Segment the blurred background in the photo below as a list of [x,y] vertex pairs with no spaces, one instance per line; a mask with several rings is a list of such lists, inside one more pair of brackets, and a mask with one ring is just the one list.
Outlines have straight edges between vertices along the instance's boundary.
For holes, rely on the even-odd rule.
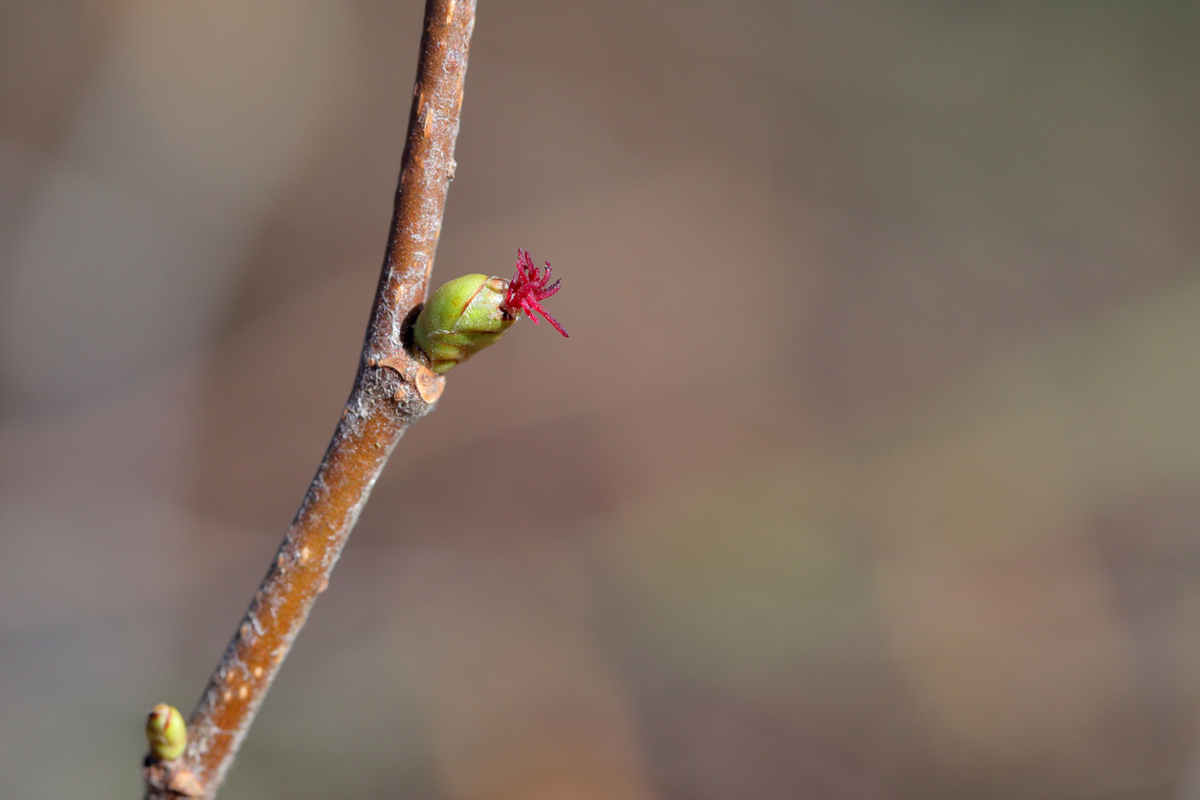
[[[452,373],[438,409],[403,439],[230,775],[222,800],[277,797],[460,800],[1200,799],[1200,5],[1193,2],[1087,2],[482,0],[470,60],[463,123],[434,282],[472,271],[509,276],[518,245],[551,262],[565,289],[547,304],[572,337],[522,322],[499,346]],[[139,798],[143,714],[158,700],[190,710],[266,567],[322,454],[351,384],[386,236],[415,70],[423,6],[415,0],[14,0],[0,5],[0,798]]]

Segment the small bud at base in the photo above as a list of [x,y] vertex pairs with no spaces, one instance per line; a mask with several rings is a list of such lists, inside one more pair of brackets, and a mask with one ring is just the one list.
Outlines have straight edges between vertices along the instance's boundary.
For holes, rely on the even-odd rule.
[[186,724],[177,708],[161,702],[150,711],[147,720],[145,730],[151,752],[158,759],[168,761],[180,757],[186,748],[187,742]]

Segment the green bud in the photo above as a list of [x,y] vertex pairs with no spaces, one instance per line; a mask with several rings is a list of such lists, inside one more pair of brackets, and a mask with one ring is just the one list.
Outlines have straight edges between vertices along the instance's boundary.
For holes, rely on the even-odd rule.
[[568,332],[541,306],[541,301],[557,293],[560,281],[550,282],[551,268],[547,261],[544,272],[533,264],[528,252],[518,248],[517,270],[510,282],[480,274],[467,275],[448,282],[437,289],[429,299],[414,324],[414,341],[430,359],[432,372],[441,374],[498,340],[524,312],[536,325],[538,313],[566,338]]
[[504,305],[508,283],[501,278],[472,273],[447,282],[436,290],[425,305],[414,324],[414,340],[431,360],[430,370],[440,375],[496,341],[515,323],[516,316],[508,313]]
[[145,729],[150,748],[154,756],[161,760],[168,761],[179,757],[185,750],[187,743],[187,729],[181,713],[174,707],[161,702],[151,710],[148,716]]

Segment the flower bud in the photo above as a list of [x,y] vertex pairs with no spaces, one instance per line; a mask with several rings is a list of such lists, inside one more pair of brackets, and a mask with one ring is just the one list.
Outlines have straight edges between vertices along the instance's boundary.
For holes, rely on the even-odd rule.
[[498,340],[515,321],[515,317],[506,313],[503,307],[507,283],[498,277],[490,277],[480,274],[473,274],[457,278],[439,287],[429,299],[414,325],[414,338],[417,344],[431,359],[431,371],[441,374]]
[[186,725],[179,710],[165,703],[160,703],[151,710],[147,719],[145,730],[152,754],[160,760],[172,760],[179,757],[185,750],[187,743],[187,732]]
[[551,269],[547,262],[544,275],[532,262],[526,251],[518,249],[517,271],[511,282],[479,274],[468,275],[452,280],[438,288],[428,300],[414,324],[414,341],[430,359],[430,369],[435,373],[441,374],[498,340],[523,312],[537,323],[534,312],[539,313],[565,337],[567,333],[541,305],[540,301],[556,293],[560,282],[549,283]]

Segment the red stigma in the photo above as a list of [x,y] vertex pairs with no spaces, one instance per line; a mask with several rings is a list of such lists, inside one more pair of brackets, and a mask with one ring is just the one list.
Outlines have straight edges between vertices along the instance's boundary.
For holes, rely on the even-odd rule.
[[517,272],[509,283],[503,306],[518,317],[522,311],[536,324],[540,321],[534,316],[534,312],[538,313],[565,337],[569,336],[559,323],[541,306],[540,301],[553,295],[559,290],[561,279],[550,283],[551,269],[549,262],[545,262],[545,271],[543,276],[540,269],[534,265],[527,251],[518,248]]

